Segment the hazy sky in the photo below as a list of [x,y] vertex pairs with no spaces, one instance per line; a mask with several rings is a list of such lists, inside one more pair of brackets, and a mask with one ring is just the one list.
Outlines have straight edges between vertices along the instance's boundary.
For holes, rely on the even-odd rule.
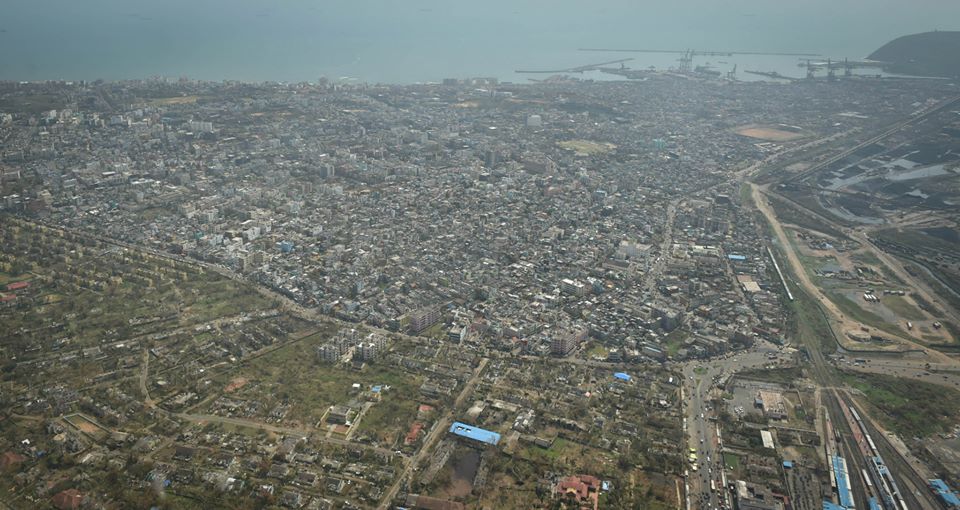
[[153,74],[184,75],[215,79],[313,79],[323,73],[352,72],[370,79],[395,80],[421,72],[425,79],[471,71],[475,74],[570,60],[569,52],[581,47],[686,48],[733,50],[810,51],[838,57],[862,57],[896,36],[927,30],[960,30],[960,0],[676,0],[668,1],[618,0],[489,0],[466,2],[455,0],[161,0],[0,0],[0,79],[145,77]]

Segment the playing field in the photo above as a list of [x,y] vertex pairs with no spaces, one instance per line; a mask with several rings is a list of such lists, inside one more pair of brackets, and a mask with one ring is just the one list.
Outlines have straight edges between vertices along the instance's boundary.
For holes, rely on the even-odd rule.
[[752,138],[771,141],[789,141],[805,137],[806,135],[801,132],[790,131],[771,126],[751,125],[738,128],[734,131],[740,135]]

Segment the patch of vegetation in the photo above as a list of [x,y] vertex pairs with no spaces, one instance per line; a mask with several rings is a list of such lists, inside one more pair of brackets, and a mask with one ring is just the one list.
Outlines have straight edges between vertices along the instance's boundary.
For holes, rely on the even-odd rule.
[[63,108],[64,104],[61,98],[56,95],[50,94],[35,94],[31,95],[15,95],[4,98],[0,98],[0,111],[11,112],[21,112],[31,114],[36,114],[54,109],[59,109]]
[[672,357],[676,356],[679,350],[683,345],[684,341],[690,336],[690,333],[682,329],[677,329],[665,336],[663,344],[668,355]]
[[882,300],[883,304],[892,311],[896,313],[899,317],[905,320],[916,321],[924,320],[925,316],[914,305],[907,301],[905,297],[897,296],[884,296]]
[[841,375],[845,383],[863,393],[867,401],[881,412],[881,420],[897,433],[906,437],[924,437],[937,433],[949,431],[960,422],[960,391],[931,383],[878,374],[845,372]]
[[738,471],[740,466],[740,458],[738,455],[731,453],[723,453],[723,460],[726,468],[734,471]]
[[788,303],[787,309],[789,314],[787,324],[787,329],[790,333],[790,337],[805,345],[814,345],[825,353],[831,353],[835,351],[837,346],[834,335],[827,318],[817,302],[798,286],[790,288],[795,300]]
[[739,195],[741,204],[745,207],[752,207],[754,204],[752,196],[752,187],[746,183],[742,183],[739,190]]

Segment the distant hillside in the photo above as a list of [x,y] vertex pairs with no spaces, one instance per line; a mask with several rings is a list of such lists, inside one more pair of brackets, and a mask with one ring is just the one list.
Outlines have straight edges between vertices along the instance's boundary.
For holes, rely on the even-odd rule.
[[888,70],[897,73],[923,76],[960,77],[960,31],[935,31],[904,36],[887,43],[868,57],[869,59],[894,63]]

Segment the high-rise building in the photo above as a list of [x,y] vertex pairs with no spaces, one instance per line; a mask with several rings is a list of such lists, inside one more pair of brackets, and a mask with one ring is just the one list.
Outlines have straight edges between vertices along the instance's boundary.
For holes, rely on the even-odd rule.
[[428,328],[437,322],[440,317],[440,311],[438,307],[427,307],[408,314],[410,330],[418,333]]
[[557,356],[565,356],[569,354],[586,338],[587,334],[586,330],[580,331],[563,331],[559,332],[553,336],[550,341],[550,354]]

